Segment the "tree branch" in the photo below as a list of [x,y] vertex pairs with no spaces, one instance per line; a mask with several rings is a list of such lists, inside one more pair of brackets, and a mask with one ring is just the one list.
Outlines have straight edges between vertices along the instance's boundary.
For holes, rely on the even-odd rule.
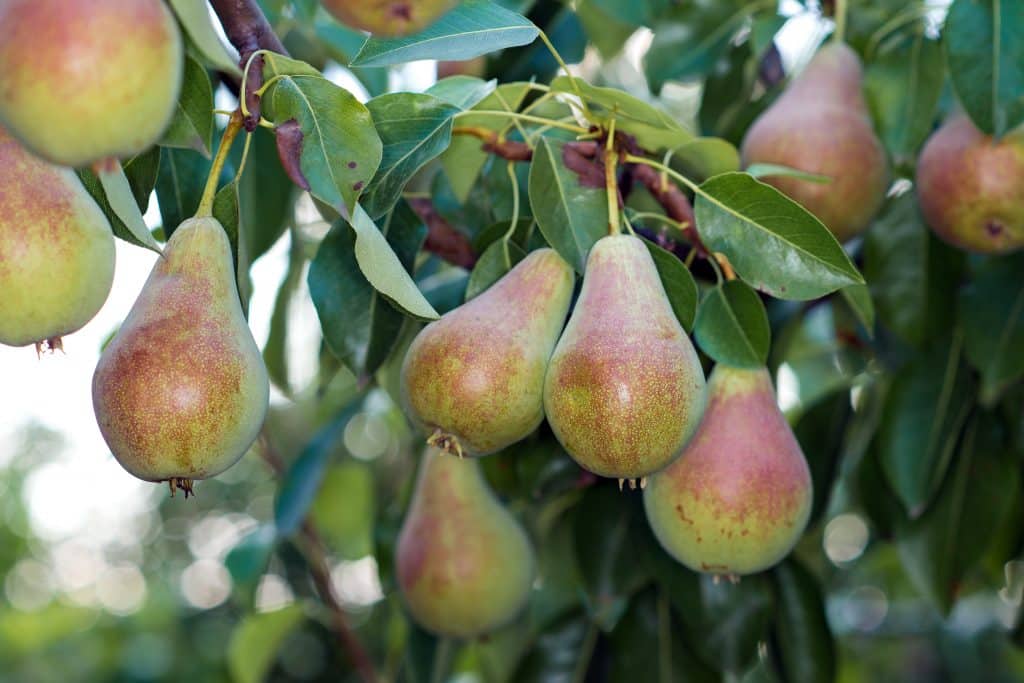
[[410,206],[428,227],[428,233],[424,247],[426,251],[433,253],[449,263],[471,270],[476,263],[477,257],[468,237],[451,226],[435,209],[430,199],[422,198],[408,198],[408,202]]
[[641,164],[633,164],[630,169],[634,179],[642,183],[659,204],[664,208],[668,217],[684,226],[683,232],[686,237],[702,255],[707,254],[707,250],[701,242],[695,227],[695,220],[693,210],[689,199],[676,184],[669,182],[664,182],[661,176],[654,168]]
[[[240,55],[240,65],[244,70],[253,53],[261,49],[268,50],[282,54],[288,54],[283,45],[272,29],[256,0],[209,0],[229,39]],[[248,113],[244,122],[246,130],[250,132],[255,131],[260,119],[260,105],[259,96],[254,93],[262,84],[263,57],[261,56],[253,60],[246,78],[246,92],[242,93]]]

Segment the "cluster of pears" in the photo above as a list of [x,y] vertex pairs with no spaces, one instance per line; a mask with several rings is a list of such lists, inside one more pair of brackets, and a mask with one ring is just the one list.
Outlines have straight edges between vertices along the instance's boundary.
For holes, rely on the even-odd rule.
[[[425,627],[441,634],[471,637],[511,619],[527,601],[534,557],[525,536],[482,481],[475,459],[511,446],[533,432],[545,417],[566,452],[582,467],[600,476],[641,482],[649,521],[666,550],[694,570],[718,574],[745,574],[768,568],[786,555],[803,532],[810,512],[811,484],[807,462],[776,402],[768,371],[717,366],[707,386],[698,354],[675,316],[647,246],[634,235],[611,235],[598,240],[589,253],[580,293],[563,331],[574,288],[573,269],[550,248],[535,250],[485,292],[425,327],[410,345],[402,367],[403,402],[407,413],[428,435],[429,446],[398,544],[399,584],[412,615]],[[481,600],[477,596],[492,593],[501,599]]]
[[456,5],[459,0],[321,0],[323,7],[341,22],[351,27],[384,37],[395,37],[418,33],[432,24]]
[[[97,4],[71,0],[10,0],[0,3],[0,123],[0,237],[0,344],[60,347],[61,337],[79,329],[94,316],[109,295],[114,272],[114,239],[109,221],[69,166],[94,165],[103,170],[109,161],[137,154],[157,142],[173,116],[180,87],[184,51],[176,21],[163,0],[106,0]],[[236,461],[255,440],[267,410],[269,383],[260,353],[246,323],[235,281],[233,259],[226,233],[208,209],[173,232],[127,319],[104,351],[95,372],[92,390],[95,413],[102,433],[118,462],[134,476],[191,491],[191,481],[218,474]]]

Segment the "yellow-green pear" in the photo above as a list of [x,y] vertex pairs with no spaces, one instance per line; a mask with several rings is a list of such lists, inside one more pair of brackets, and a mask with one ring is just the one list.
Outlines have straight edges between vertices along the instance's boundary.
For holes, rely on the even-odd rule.
[[551,359],[544,387],[544,408],[550,426],[569,455],[584,468],[601,476],[632,480],[650,475],[671,463],[695,431],[703,413],[705,401],[705,379],[697,353],[674,313],[649,251],[640,238],[628,235],[604,236],[591,248],[579,298]]
[[188,219],[174,231],[122,327],[103,352],[92,381],[93,406],[101,432],[117,461],[131,474],[146,481],[165,482],[191,493],[192,480],[209,478],[229,468],[248,450],[260,431],[268,406],[269,385],[267,371],[241,309],[228,238],[219,222],[210,216]]
[[922,212],[928,224],[939,237],[952,245],[980,253],[1007,253],[1024,247],[1024,129],[1018,129],[997,140],[980,132],[966,115],[957,114],[932,134],[922,151],[916,168],[916,186]]
[[789,553],[804,531],[812,506],[812,483],[806,459],[777,403],[769,373],[764,369],[743,369],[717,364],[708,382],[709,404],[696,435],[677,460],[662,471],[650,477],[644,496],[646,515],[653,532],[667,552],[692,570],[713,574],[738,575],[754,573],[773,566]]
[[46,343],[52,348],[59,347],[61,337],[79,329],[93,317],[107,299],[113,281],[115,257],[114,237],[106,217],[72,170],[52,165],[31,154],[0,127],[0,343],[15,346]]
[[436,634],[469,639],[488,632],[512,620],[526,604],[535,571],[534,553],[525,531],[496,498],[484,480],[476,460],[459,458],[428,447],[422,461],[411,505],[401,528],[396,551],[397,578],[404,601],[416,622]]
[[341,22],[351,27],[384,37],[395,37],[418,33],[433,23],[458,4],[458,0],[320,0],[325,9]]
[[832,42],[819,50],[803,72],[796,77],[786,90],[748,129],[741,148],[744,164],[767,163],[778,164],[830,178],[829,183],[820,183],[789,176],[769,176],[764,179],[801,204],[821,220],[841,242],[862,233],[882,205],[889,181],[888,161],[885,150],[874,130],[862,89],[864,75],[857,53],[843,43]]
[[425,327],[409,347],[402,367],[402,392],[406,410],[430,435],[430,442],[459,455],[484,456],[517,442],[533,432],[543,420],[542,392],[547,364],[563,326],[570,303],[574,281],[573,269],[551,248],[535,250],[486,291]]
[[105,159],[132,156],[156,143],[174,114],[182,79],[183,47],[177,24],[163,0],[5,0],[0,3],[0,120],[33,152],[57,164],[78,167]]

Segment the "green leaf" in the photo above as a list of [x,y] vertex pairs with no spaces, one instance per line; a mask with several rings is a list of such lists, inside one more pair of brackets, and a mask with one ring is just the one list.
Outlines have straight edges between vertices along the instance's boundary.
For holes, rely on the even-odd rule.
[[491,243],[481,255],[473,269],[467,284],[465,297],[467,301],[475,297],[484,291],[506,274],[520,261],[526,256],[526,252],[520,247],[509,240],[501,239]]
[[692,330],[697,309],[698,294],[697,285],[687,267],[673,254],[650,241],[645,239],[644,242],[650,252],[674,313],[681,325],[688,333]]
[[563,160],[565,144],[542,137],[534,151],[529,177],[529,195],[531,208],[542,233],[549,244],[580,273],[584,271],[589,250],[596,241],[607,234],[609,218],[605,188],[584,185],[576,173],[567,168]]
[[283,537],[295,533],[301,525],[319,490],[324,477],[328,461],[341,447],[340,443],[346,427],[353,416],[361,409],[362,401],[357,399],[331,422],[316,434],[290,466],[284,476],[275,501],[274,514],[276,528],[279,535]]
[[[465,203],[484,165],[489,157],[489,153],[483,151],[479,140],[470,136],[456,136],[441,159],[452,190],[459,202]],[[528,83],[511,83],[498,86],[492,93],[471,108],[477,111],[514,111],[519,108],[531,88]],[[486,128],[497,132],[508,122],[501,117],[484,115],[480,116],[465,115],[459,117],[459,126]]]
[[752,286],[777,298],[803,300],[816,298],[850,284],[863,284],[864,280],[834,237],[818,219],[774,188],[758,181],[746,173],[728,173],[711,178],[699,186],[694,207],[698,231],[703,242],[712,251],[724,253],[740,277]]
[[[317,12],[314,18],[314,31],[320,45],[335,62],[342,65],[348,64],[366,41],[366,33],[343,25],[325,12]],[[385,67],[372,67],[368,68],[350,67],[349,69],[364,86],[372,97],[385,93],[388,89],[389,69]]]
[[[400,312],[386,302],[360,271],[355,254],[356,235],[346,222],[337,222],[323,240],[310,266],[308,277],[309,289],[328,347],[357,377],[367,377],[376,371],[387,358],[398,341],[404,318]],[[407,273],[411,273],[415,257],[426,235],[426,229],[404,201],[382,222],[383,232]]]
[[419,34],[396,38],[369,38],[352,62],[352,66],[385,66],[423,59],[464,60],[505,48],[529,44],[538,36],[538,29],[526,18],[489,0],[464,0],[461,4]]
[[919,519],[901,522],[897,535],[899,554],[913,583],[944,613],[948,611],[965,575],[985,553],[999,533],[1010,522],[1020,485],[1019,454],[1008,447],[1006,431],[990,416],[983,414],[969,424],[955,462],[930,509]]
[[286,638],[304,619],[304,611],[302,605],[294,604],[276,611],[249,615],[242,620],[232,633],[227,652],[227,660],[228,668],[235,683],[262,683],[277,655],[278,650]]
[[793,426],[793,431],[807,460],[811,472],[813,500],[809,525],[813,526],[826,510],[835,482],[840,460],[845,458],[848,449],[844,442],[853,441],[848,436],[848,426],[851,421],[852,412],[849,392],[840,387],[802,412]]
[[238,64],[238,57],[234,50],[229,48],[221,41],[213,24],[208,5],[205,0],[170,0],[170,4],[189,37],[205,59],[219,70],[239,78],[242,74]]
[[112,168],[104,168],[98,171],[99,180],[111,209],[128,231],[134,243],[152,250],[159,254],[163,252],[146,225],[140,207],[133,194],[131,185],[120,162],[116,162]]
[[640,146],[651,151],[677,148],[694,139],[693,134],[686,130],[671,116],[657,107],[615,88],[594,86],[580,78],[560,76],[551,81],[551,91],[576,95],[578,92],[590,106],[595,123],[608,124],[613,117],[616,121],[616,130],[634,135]]
[[[161,164],[161,149],[155,146],[145,152],[122,163],[122,167],[127,178],[133,197],[141,212],[146,210],[158,177],[158,170]],[[110,205],[99,177],[91,168],[80,168],[75,171],[88,193],[92,196],[106,216],[110,223],[115,236],[138,246],[145,246],[137,241]]]
[[955,0],[949,9],[943,31],[943,41],[952,82],[960,102],[980,130],[999,137],[1024,121],[1024,3],[996,0]]
[[193,149],[206,156],[210,155],[213,126],[213,92],[209,77],[205,69],[187,54],[185,59],[183,83],[174,115],[159,144],[165,146]]
[[898,162],[912,163],[920,146],[931,130],[936,110],[945,79],[945,65],[940,44],[920,32],[883,49],[867,66],[864,87],[866,97],[886,148]]
[[496,84],[496,80],[485,81],[479,78],[463,75],[455,75],[437,81],[434,85],[427,89],[426,93],[463,110],[471,109],[478,104],[494,91]]
[[409,315],[421,320],[434,320],[440,316],[424,297],[380,230],[361,207],[357,205],[352,218],[349,222],[356,234],[355,254],[360,270],[373,287],[382,294],[394,305]]
[[745,169],[747,173],[756,178],[773,176],[784,177],[791,177],[819,184],[827,184],[832,182],[832,177],[810,173],[782,165],[771,163],[756,163],[750,165]]
[[327,472],[309,511],[311,518],[330,549],[344,560],[355,560],[373,553],[373,535],[375,511],[374,479],[372,469],[363,462],[349,461],[331,467]]
[[[297,164],[313,195],[339,211],[353,212],[358,197],[372,178],[381,161],[382,144],[374,128],[370,112],[353,95],[319,75],[289,75],[285,74],[273,83],[263,97],[263,114],[279,126],[290,121],[297,122],[302,135]],[[278,68],[291,68],[295,66],[275,57],[267,60],[265,71],[273,73]]]
[[593,643],[597,636],[596,628],[584,614],[577,613],[565,617],[539,633],[532,645],[520,661],[513,676],[508,680],[525,683],[540,683],[546,681],[571,681],[581,669],[585,675],[593,649]]
[[773,592],[768,576],[763,573],[744,577],[737,585],[706,574],[700,576],[699,609],[681,614],[690,634],[689,642],[701,658],[721,671],[734,674],[742,671],[757,659],[758,643],[765,640],[773,611]]
[[236,584],[254,584],[265,572],[269,559],[277,540],[277,536],[273,525],[264,524],[254,529],[240,540],[229,552],[225,558],[224,563]]
[[902,340],[914,346],[919,346],[952,327],[955,308],[949,304],[956,296],[957,272],[963,256],[934,237],[922,220],[914,194],[909,192],[890,200],[866,233],[864,244],[864,270],[881,324],[889,328]]
[[[250,144],[246,168],[239,181],[241,224],[243,228],[243,239],[249,259],[254,261],[264,254],[282,235],[291,219],[297,190],[282,167],[272,132],[264,128],[259,128],[250,135]],[[237,145],[232,151],[238,154],[237,160],[231,156],[236,168],[241,160],[242,145]]]
[[161,151],[159,166],[159,172],[155,188],[163,224],[165,236],[169,236],[183,221],[193,216],[197,210],[211,165],[211,161],[193,150],[183,150],[168,148]]
[[972,406],[973,387],[968,373],[961,362],[962,340],[955,338],[936,345],[928,352],[919,356],[894,376],[878,438],[879,458],[887,479],[911,517],[919,517],[927,508],[944,476],[955,449],[960,430]]
[[792,683],[817,683],[836,680],[837,662],[835,642],[827,621],[822,590],[815,578],[797,559],[789,559],[773,569],[772,574],[778,608],[774,620],[775,638],[783,680]]
[[1024,279],[1024,255],[1019,255],[986,259],[981,265],[973,282],[961,291],[959,298],[959,315],[965,334],[965,351],[968,361],[979,371],[981,378],[981,401],[992,405],[1007,386],[1024,376]]
[[770,330],[767,316],[763,303],[755,291],[739,280],[731,280],[709,290],[698,309],[694,329],[695,339],[703,351],[716,361],[737,367],[761,367],[765,365],[770,345]]
[[841,289],[840,293],[843,299],[850,307],[857,319],[864,328],[869,337],[873,337],[875,321],[875,310],[869,287],[865,285],[851,285]]
[[738,150],[729,142],[720,138],[712,137],[698,137],[673,150],[672,155],[672,166],[680,169],[689,177],[703,180],[719,174],[740,170],[740,158]]
[[587,0],[586,5],[592,5],[599,8],[609,17],[617,21],[629,24],[635,27],[649,26],[674,3],[670,0]]
[[589,41],[597,50],[603,59],[609,60],[619,54],[629,37],[636,32],[636,25],[619,21],[615,19],[593,2],[585,1],[575,4],[576,13]]
[[[271,316],[269,332],[263,350],[264,363],[271,381],[286,395],[291,396],[292,390],[289,374],[288,338],[290,313],[307,261],[301,240],[291,238],[288,259],[288,265],[284,278],[277,291]],[[312,299],[316,306],[316,298]]]
[[212,213],[224,229],[228,237],[236,270],[239,271],[241,264],[239,250],[240,213],[239,208],[238,182],[237,178],[220,188],[215,196],[212,209]]
[[383,153],[379,169],[363,195],[362,205],[371,217],[378,218],[388,212],[399,199],[406,184],[423,165],[443,152],[450,145],[453,116],[459,112],[459,108],[431,95],[410,93],[392,93],[375,98],[367,104],[383,146]]
[[701,78],[711,71],[719,58],[728,48],[732,38],[745,23],[750,11],[748,7],[737,8],[727,2],[681,4],[654,24],[654,39],[644,61],[645,72],[653,90],[658,91],[667,80],[684,80]]

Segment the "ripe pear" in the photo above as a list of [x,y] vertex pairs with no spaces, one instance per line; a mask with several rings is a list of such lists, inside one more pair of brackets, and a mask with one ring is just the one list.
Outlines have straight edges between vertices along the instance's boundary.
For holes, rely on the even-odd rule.
[[551,359],[544,387],[544,407],[550,426],[567,452],[584,468],[601,476],[632,480],[653,473],[673,460],[693,434],[703,414],[705,399],[705,379],[696,351],[674,314],[649,251],[638,237],[617,234],[599,239],[589,253],[581,294]]
[[340,21],[349,26],[378,36],[389,37],[405,36],[422,31],[458,4],[458,0],[321,0],[324,8]]
[[147,481],[166,481],[190,494],[192,480],[209,478],[229,468],[248,450],[260,431],[268,406],[269,385],[267,372],[240,305],[228,239],[220,223],[210,216],[188,219],[174,231],[122,327],[103,352],[92,380],[93,405],[101,432],[116,459],[130,474]]
[[543,420],[542,392],[545,370],[567,315],[575,279],[571,267],[551,248],[535,250],[486,291],[425,327],[410,345],[402,369],[403,400],[408,413],[432,435],[429,442],[459,455],[479,456],[495,452],[528,436]]
[[176,21],[163,0],[106,0],[97,3],[78,0],[5,0],[0,3],[0,118],[31,151],[55,163],[76,167],[112,157],[126,157],[139,153],[154,144],[166,129],[175,110],[182,79],[183,47]]
[[107,299],[113,281],[115,257],[114,237],[105,215],[72,170],[52,165],[31,154],[0,127],[0,293],[0,343],[15,346],[47,342],[52,349],[60,346],[60,337],[78,330],[93,317]]
[[820,50],[805,69],[770,107],[757,118],[747,132],[741,147],[744,165],[763,163],[780,164],[810,173],[829,177],[831,182],[821,183],[785,176],[767,176],[765,180],[801,204],[820,219],[841,243],[864,231],[884,200],[889,180],[888,160],[883,145],[875,133],[862,90],[863,76],[861,64],[855,52],[844,44],[833,42]]
[[469,638],[488,632],[510,621],[525,605],[533,580],[535,563],[533,550],[524,530],[496,498],[486,483],[475,460],[458,458],[429,447],[421,464],[413,498],[400,532],[396,552],[397,579],[405,602],[414,619],[423,627],[439,635]]
[[919,158],[916,173],[917,192],[924,217],[937,236],[954,246],[982,253],[1005,253],[1024,247],[1024,130],[1018,128],[998,141],[978,130],[966,115],[959,114],[952,117],[929,138]]
[[766,369],[743,369],[717,364],[709,379],[709,404],[698,432],[679,458],[667,468],[651,477],[644,493],[646,515],[653,532],[667,552],[692,570],[713,574],[738,575],[753,573],[772,567],[789,553],[804,531],[812,506],[812,484],[808,465],[790,427],[778,407],[770,376]]

